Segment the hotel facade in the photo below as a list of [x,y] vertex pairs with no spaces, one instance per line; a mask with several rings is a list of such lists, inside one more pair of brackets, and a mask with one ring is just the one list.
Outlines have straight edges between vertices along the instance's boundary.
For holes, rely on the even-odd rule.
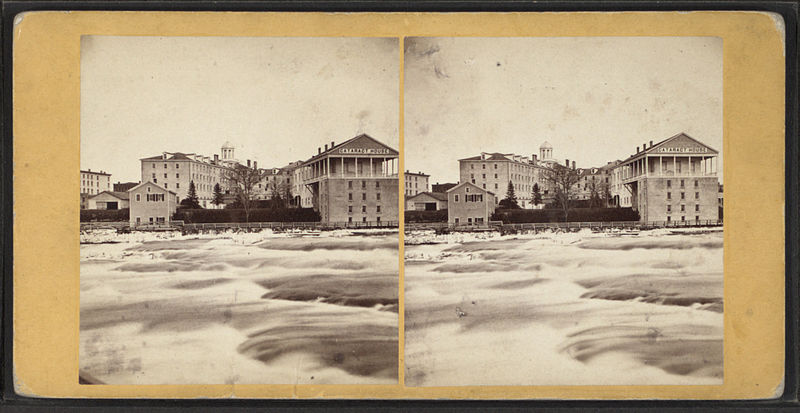
[[399,206],[398,152],[364,133],[340,144],[318,149],[318,154],[303,163],[295,172],[295,176],[304,191],[300,195],[307,198],[305,202],[319,212],[323,223],[375,223],[398,222]]

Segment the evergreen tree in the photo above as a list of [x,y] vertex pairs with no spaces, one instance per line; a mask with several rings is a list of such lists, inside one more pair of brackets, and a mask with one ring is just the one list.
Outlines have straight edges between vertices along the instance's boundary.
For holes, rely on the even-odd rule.
[[515,190],[512,182],[509,180],[506,198],[501,201],[500,204],[503,208],[512,209],[518,209],[520,208],[517,202],[517,198],[515,194]]
[[533,187],[533,201],[534,205],[538,205],[542,203],[542,197],[538,183],[535,183]]
[[219,183],[216,183],[213,189],[213,195],[212,204],[219,206],[219,205],[223,204],[224,200],[223,194],[220,186]]
[[199,199],[196,192],[196,188],[194,182],[190,181],[188,193],[187,198],[183,199],[180,203],[181,206],[192,209],[200,209],[202,208],[199,203]]

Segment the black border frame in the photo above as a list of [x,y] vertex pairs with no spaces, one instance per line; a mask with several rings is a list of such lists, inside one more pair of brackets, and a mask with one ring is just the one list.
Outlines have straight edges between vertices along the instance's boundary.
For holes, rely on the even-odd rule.
[[[798,132],[798,23],[798,3],[790,1],[639,1],[539,0],[383,0],[266,0],[177,1],[159,0],[82,0],[70,1],[0,0],[2,4],[2,85],[3,109],[0,118],[3,139],[0,145],[0,166],[2,173],[0,184],[0,212],[3,255],[0,259],[3,271],[2,290],[2,375],[0,379],[0,410],[26,411],[49,410],[157,411],[176,410],[250,411],[256,409],[301,409],[305,411],[385,411],[426,410],[446,412],[454,411],[526,411],[533,408],[556,412],[577,410],[610,411],[722,410],[727,411],[800,409],[798,398],[800,364],[798,358],[798,327],[800,259],[800,182]],[[20,396],[14,392],[12,361],[13,256],[12,233],[13,220],[12,63],[13,21],[18,13],[39,10],[168,11],[191,11],[400,12],[526,12],[559,11],[676,11],[731,10],[774,12],[781,15],[785,21],[786,78],[785,137],[786,179],[785,194],[786,325],[784,393],[778,399],[741,401],[647,401],[590,401],[586,400],[564,401],[542,400],[515,401],[365,400],[253,400],[211,399],[176,400],[164,399],[45,399]]]

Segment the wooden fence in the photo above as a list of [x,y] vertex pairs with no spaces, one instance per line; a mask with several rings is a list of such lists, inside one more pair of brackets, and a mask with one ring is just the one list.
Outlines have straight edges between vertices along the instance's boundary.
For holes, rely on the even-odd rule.
[[714,227],[723,225],[721,220],[695,220],[691,221],[653,221],[649,222],[629,221],[601,222],[566,222],[544,223],[511,223],[505,224],[499,221],[491,221],[487,224],[479,225],[455,225],[444,222],[432,223],[405,223],[404,230],[440,230],[447,229],[455,231],[484,231],[497,229],[502,230],[526,230],[551,229],[641,229],[701,227]]

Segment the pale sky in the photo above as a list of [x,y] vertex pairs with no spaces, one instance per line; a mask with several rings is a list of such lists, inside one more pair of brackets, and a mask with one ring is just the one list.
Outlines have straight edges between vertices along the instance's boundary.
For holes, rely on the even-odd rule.
[[478,155],[481,151],[511,153],[527,156],[539,153],[539,147],[545,140],[553,144],[553,156],[560,160],[575,160],[578,167],[603,166],[609,161],[626,158],[645,142],[658,142],[682,131],[719,151],[719,178],[722,183],[722,39],[710,37],[649,37],[577,38],[405,38],[404,106],[405,112],[404,143],[405,169],[431,174],[430,183],[459,181],[458,159]]
[[240,161],[257,160],[259,167],[280,167],[297,160],[305,160],[317,153],[317,148],[331,141],[342,142],[363,132],[394,148],[399,150],[399,44],[397,38],[335,38],[153,37],[83,36],[81,43],[81,168],[111,172],[113,181],[140,181],[140,158],[171,152],[197,153],[213,157],[227,140],[236,147],[236,156]]

